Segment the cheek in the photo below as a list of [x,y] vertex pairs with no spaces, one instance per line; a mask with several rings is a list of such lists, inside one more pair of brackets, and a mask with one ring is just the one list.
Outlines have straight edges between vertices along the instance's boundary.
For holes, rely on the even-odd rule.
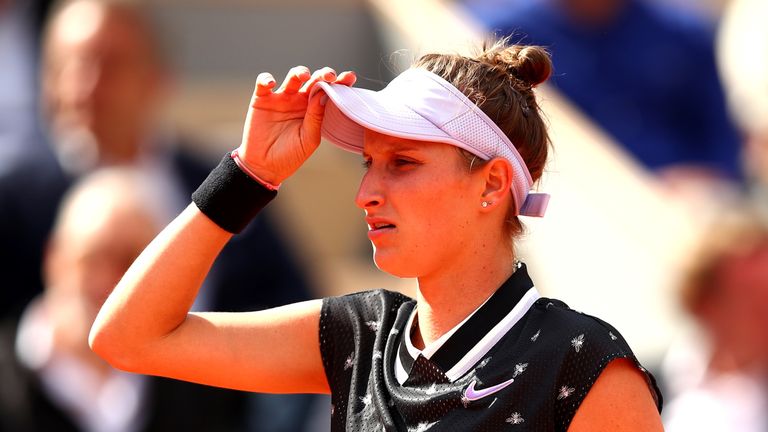
[[471,200],[468,186],[459,179],[433,176],[420,178],[410,182],[399,183],[396,188],[388,189],[388,206],[399,222],[398,233],[391,241],[382,242],[375,250],[374,259],[378,267],[382,270],[399,277],[416,277],[435,270],[463,252],[468,235],[472,235],[472,217]]
[[446,247],[454,243],[460,243],[472,225],[472,211],[465,185],[455,182],[435,182],[428,188],[420,188],[414,194],[407,221],[408,232],[412,232],[417,237],[415,246],[433,250],[438,247]]

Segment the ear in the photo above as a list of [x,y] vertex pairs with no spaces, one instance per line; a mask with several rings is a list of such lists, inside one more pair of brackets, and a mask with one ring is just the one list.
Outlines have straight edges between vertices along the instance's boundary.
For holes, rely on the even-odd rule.
[[500,205],[507,206],[507,200],[511,198],[510,189],[513,177],[513,170],[510,162],[503,158],[494,158],[482,167],[482,173],[485,183],[485,187],[481,199],[481,204],[486,201],[487,205],[483,205],[483,210],[490,210]]

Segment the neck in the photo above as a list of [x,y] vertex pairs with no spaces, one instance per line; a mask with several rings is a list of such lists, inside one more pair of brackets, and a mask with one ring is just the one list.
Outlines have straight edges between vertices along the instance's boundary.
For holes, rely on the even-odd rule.
[[466,318],[493,294],[514,272],[514,258],[506,246],[502,245],[502,250],[495,248],[487,248],[492,251],[471,260],[455,260],[463,264],[447,266],[435,274],[418,278],[417,307],[418,330],[414,334],[413,345],[420,349],[438,339]]

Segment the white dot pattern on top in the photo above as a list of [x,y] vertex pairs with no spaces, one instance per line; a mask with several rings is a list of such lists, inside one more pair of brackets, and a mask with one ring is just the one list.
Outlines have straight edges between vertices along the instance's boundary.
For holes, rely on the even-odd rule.
[[[576,411],[602,370],[615,358],[628,358],[641,368],[631,350],[617,330],[601,320],[572,310],[558,300],[540,298],[520,321],[465,375],[451,382],[435,363],[420,355],[415,361],[407,380],[401,386],[395,378],[394,365],[398,344],[415,302],[401,294],[380,290],[324,299],[320,323],[321,354],[332,395],[333,412],[331,419],[331,431],[506,431],[566,431]],[[648,377],[649,387],[661,408],[661,398],[652,375],[640,369]],[[466,397],[470,385],[474,391],[472,399]]]

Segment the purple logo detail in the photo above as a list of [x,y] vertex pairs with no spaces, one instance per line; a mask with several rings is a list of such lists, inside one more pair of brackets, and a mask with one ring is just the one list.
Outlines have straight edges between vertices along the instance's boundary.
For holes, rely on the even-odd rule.
[[478,400],[494,394],[508,386],[514,382],[514,377],[508,380],[496,385],[483,389],[475,389],[475,386],[478,380],[473,380],[463,392],[463,398],[462,398],[465,403]]

